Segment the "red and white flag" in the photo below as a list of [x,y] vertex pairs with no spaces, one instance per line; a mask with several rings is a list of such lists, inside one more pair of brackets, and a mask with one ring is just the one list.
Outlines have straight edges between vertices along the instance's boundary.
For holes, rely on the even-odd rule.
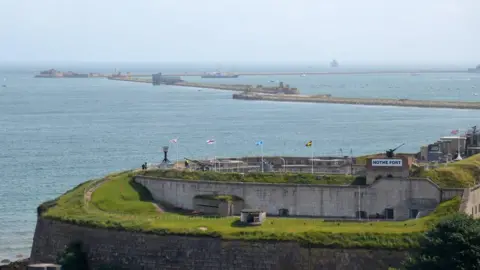
[[170,143],[177,143],[178,139],[176,138],[172,139],[171,138]]
[[215,142],[215,140],[213,139],[209,139],[211,140],[207,140],[206,143],[209,144],[214,144]]
[[459,132],[458,128],[457,130],[453,130],[451,131],[451,135],[457,135]]

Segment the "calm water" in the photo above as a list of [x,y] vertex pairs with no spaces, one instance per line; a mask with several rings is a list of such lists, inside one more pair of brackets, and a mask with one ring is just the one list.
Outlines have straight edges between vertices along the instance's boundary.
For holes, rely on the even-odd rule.
[[[0,69],[0,77],[6,77],[8,88],[0,88],[0,242],[0,259],[13,258],[18,254],[29,255],[36,218],[36,208],[41,202],[56,197],[84,180],[101,176],[109,172],[137,167],[144,161],[159,162],[162,158],[161,147],[173,138],[179,137],[178,151],[180,157],[196,157],[258,155],[260,150],[254,146],[255,140],[264,140],[264,154],[311,155],[303,146],[307,140],[313,140],[315,153],[319,155],[339,154],[339,149],[353,149],[354,155],[381,151],[405,142],[402,151],[417,151],[420,145],[447,134],[452,129],[467,127],[478,123],[480,111],[463,110],[407,108],[322,104],[255,102],[231,100],[231,92],[202,89],[186,88],[111,81],[104,79],[32,79],[34,68],[15,67]],[[219,81],[227,83],[250,83],[267,85],[269,80],[279,80],[297,87],[304,93],[329,93],[336,96],[364,96],[421,99],[480,100],[474,93],[480,92],[480,76],[472,74],[435,74],[414,76],[405,75],[311,76],[286,76],[244,77]],[[216,149],[204,142],[211,137],[217,140]],[[90,71],[109,72],[113,67],[102,67]],[[175,159],[175,151],[171,151],[170,159]],[[86,67],[79,67],[74,71],[82,71]],[[144,70],[131,68],[131,72]],[[171,67],[171,72],[179,71]],[[193,81],[202,79],[189,78]]]

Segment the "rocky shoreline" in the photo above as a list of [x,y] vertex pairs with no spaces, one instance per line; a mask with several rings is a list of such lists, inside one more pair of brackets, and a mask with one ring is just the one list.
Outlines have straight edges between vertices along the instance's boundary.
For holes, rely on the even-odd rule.
[[27,259],[23,259],[16,261],[11,262],[8,260],[2,260],[1,263],[6,263],[8,264],[0,265],[0,270],[26,270],[28,266],[29,262],[29,261],[28,257]]

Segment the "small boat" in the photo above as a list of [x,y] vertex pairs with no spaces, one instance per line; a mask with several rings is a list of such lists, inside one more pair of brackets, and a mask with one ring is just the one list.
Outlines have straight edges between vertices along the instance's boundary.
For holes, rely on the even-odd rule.
[[5,83],[7,79],[5,77],[4,80],[4,84],[2,84],[2,87],[7,87],[7,85]]
[[305,74],[301,74],[301,77],[305,77],[307,75]]

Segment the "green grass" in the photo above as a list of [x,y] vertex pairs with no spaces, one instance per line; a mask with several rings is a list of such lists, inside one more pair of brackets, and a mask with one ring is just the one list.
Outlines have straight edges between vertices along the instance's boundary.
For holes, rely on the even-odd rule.
[[419,219],[402,222],[325,222],[320,219],[286,218],[268,217],[265,223],[257,227],[244,227],[238,226],[238,217],[216,218],[195,217],[166,212],[160,213],[151,202],[151,194],[143,187],[132,182],[133,172],[126,173],[109,176],[107,181],[94,192],[87,207],[84,203],[84,190],[90,183],[85,183],[68,192],[47,207],[42,216],[46,218],[64,221],[86,226],[144,232],[164,235],[167,234],[218,237],[228,239],[294,241],[313,246],[351,248],[355,247],[370,248],[403,249],[416,248],[425,231],[441,218],[457,211],[460,203],[460,197],[443,203],[429,216]]
[[415,176],[424,177],[430,178],[433,182],[437,183],[440,187],[470,187],[476,184],[480,176],[480,154],[477,154],[466,159],[433,169],[427,171],[422,169],[418,170],[415,174]]
[[270,173],[247,173],[243,174],[239,173],[225,173],[209,171],[204,172],[200,171],[163,170],[148,170],[150,171],[141,172],[142,175],[154,177],[172,178],[190,180],[204,180],[226,182],[249,182],[272,183],[312,184],[346,185],[351,184],[355,181],[361,181],[361,177],[357,177],[349,175],[316,175],[305,173],[288,173],[284,174],[276,173],[278,174]]

